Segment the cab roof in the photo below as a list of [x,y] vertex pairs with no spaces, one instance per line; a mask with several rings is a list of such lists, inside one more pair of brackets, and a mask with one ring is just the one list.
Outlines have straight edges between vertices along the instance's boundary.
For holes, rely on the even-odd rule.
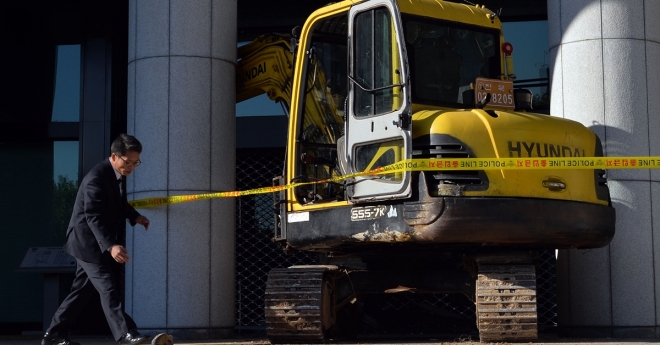
[[475,25],[501,29],[501,24],[498,17],[490,10],[481,5],[470,5],[466,3],[462,3],[440,0],[396,0],[401,12],[421,16],[434,18],[457,22],[461,22],[470,25]]

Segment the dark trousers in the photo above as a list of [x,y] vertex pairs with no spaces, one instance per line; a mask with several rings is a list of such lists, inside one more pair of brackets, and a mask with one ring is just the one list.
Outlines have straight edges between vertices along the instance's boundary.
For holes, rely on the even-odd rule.
[[113,269],[115,262],[107,250],[103,255],[102,264],[93,263],[77,260],[77,269],[70,293],[62,303],[54,315],[50,326],[47,331],[52,334],[56,333],[67,333],[69,328],[83,309],[91,297],[95,295],[94,291],[98,291],[105,316],[114,337],[117,341],[130,330],[138,329],[132,318],[124,311],[116,274]]

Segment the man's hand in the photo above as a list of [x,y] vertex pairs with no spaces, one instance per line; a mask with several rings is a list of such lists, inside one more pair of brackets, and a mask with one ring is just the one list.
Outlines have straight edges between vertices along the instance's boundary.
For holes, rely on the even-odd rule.
[[111,256],[119,263],[128,263],[130,260],[130,258],[127,251],[123,246],[119,245],[113,245],[110,249]]
[[135,222],[144,226],[146,231],[147,230],[148,230],[150,222],[149,221],[145,216],[141,215],[136,218]]

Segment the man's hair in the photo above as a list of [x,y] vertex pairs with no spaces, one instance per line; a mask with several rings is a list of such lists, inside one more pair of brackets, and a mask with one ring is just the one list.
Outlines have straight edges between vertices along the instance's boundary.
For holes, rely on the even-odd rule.
[[111,153],[114,153],[120,156],[124,156],[129,150],[134,152],[141,153],[142,149],[142,146],[138,139],[133,136],[122,133],[112,142],[111,147]]

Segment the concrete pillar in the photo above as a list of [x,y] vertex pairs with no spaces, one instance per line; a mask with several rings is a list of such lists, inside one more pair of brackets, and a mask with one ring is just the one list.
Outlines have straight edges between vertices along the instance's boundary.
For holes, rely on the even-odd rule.
[[[142,164],[128,180],[128,200],[159,196],[194,194],[235,189],[235,116],[236,0],[129,0],[128,107],[128,133],[136,136],[143,143]],[[155,333],[162,330],[180,337],[193,338],[223,337],[232,333],[234,324],[234,275],[235,199],[216,199],[141,210],[151,221],[150,231],[146,232],[139,226],[127,233],[127,245],[132,261],[126,267],[126,308],[144,333]]]
[[[576,120],[593,129],[603,141],[605,154],[609,156],[660,156],[660,105],[657,101],[660,90],[660,24],[656,19],[660,13],[660,2],[653,0],[548,0],[548,17],[551,64],[551,111],[554,115]],[[610,245],[602,249],[588,250],[565,250],[558,253],[558,295],[560,327],[577,335],[589,335],[623,337],[656,337],[660,307],[660,199],[660,170],[609,170],[608,178],[613,204],[617,212],[616,234]]]

